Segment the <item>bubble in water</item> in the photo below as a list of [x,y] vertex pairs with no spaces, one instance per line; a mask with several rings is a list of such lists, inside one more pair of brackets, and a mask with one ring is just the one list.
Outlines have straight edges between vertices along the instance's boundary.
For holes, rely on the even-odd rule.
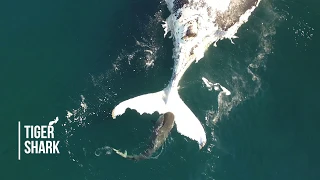
[[111,147],[107,146],[105,146],[100,148],[99,148],[95,150],[95,154],[96,156],[100,156],[102,154],[108,155],[112,154],[112,150],[113,151]]
[[96,157],[97,156],[100,156],[101,154],[101,150],[99,149],[98,148],[95,152]]

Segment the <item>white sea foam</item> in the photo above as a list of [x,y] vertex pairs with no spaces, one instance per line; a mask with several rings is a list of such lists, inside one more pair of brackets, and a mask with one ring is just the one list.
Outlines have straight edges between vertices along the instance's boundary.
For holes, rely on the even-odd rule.
[[[150,19],[149,23],[142,28],[142,36],[137,38],[131,37],[135,44],[133,47],[127,47],[121,51],[116,59],[112,63],[112,67],[99,74],[90,74],[92,85],[92,87],[87,87],[85,92],[78,97],[70,99],[74,102],[74,107],[67,109],[65,114],[66,120],[61,125],[63,129],[64,144],[70,160],[76,163],[80,167],[92,170],[94,171],[95,167],[82,160],[83,156],[88,156],[92,155],[97,156],[108,155],[112,153],[112,150],[107,146],[103,146],[94,150],[91,149],[91,139],[86,139],[80,132],[90,125],[92,122],[92,118],[96,118],[100,120],[104,120],[111,119],[111,113],[107,112],[108,105],[114,105],[114,101],[117,96],[118,92],[122,87],[121,83],[118,83],[123,73],[128,70],[139,71],[145,71],[154,67],[158,58],[162,56],[162,44],[163,38],[157,35],[162,31],[160,23],[163,19],[161,17],[163,12],[160,9],[154,16],[149,18]],[[82,147],[83,154],[79,153],[77,148]],[[133,49],[131,51],[127,49]]]
[[[213,122],[216,122],[222,118],[220,116],[227,115],[231,112],[232,108],[236,106],[240,103],[256,95],[259,91],[261,87],[261,80],[259,76],[256,71],[260,69],[266,69],[265,63],[266,57],[272,52],[273,46],[272,48],[273,41],[272,37],[276,34],[276,27],[283,18],[273,10],[273,8],[269,2],[265,2],[263,6],[265,15],[270,19],[256,19],[261,22],[256,23],[255,28],[250,30],[252,37],[250,38],[257,38],[259,42],[256,54],[250,57],[248,57],[245,63],[248,63],[247,69],[247,73],[251,75],[251,79],[246,78],[247,74],[244,74],[232,66],[238,62],[230,62],[230,72],[223,72],[229,74],[233,75],[229,77],[225,77],[226,83],[231,89],[232,87],[233,94],[229,95],[232,97],[227,98],[219,94],[218,99],[218,110],[208,110],[206,119],[213,119]],[[211,83],[209,87],[213,87],[214,83]],[[215,77],[208,76],[209,78],[214,79]],[[224,88],[220,87],[217,89],[220,90]]]
[[[245,65],[246,71],[242,71],[237,68],[239,61],[236,57],[231,57],[236,59],[228,62],[229,69],[225,69],[222,71],[224,75],[219,77],[219,81],[224,80],[228,87],[233,90],[231,96],[226,96],[220,93],[219,94],[217,100],[219,105],[212,105],[212,109],[206,111],[206,117],[205,117],[207,126],[212,127],[211,144],[208,144],[208,155],[213,158],[208,159],[206,169],[203,174],[212,174],[215,170],[215,166],[218,158],[211,154],[212,148],[220,149],[220,151],[225,151],[223,146],[220,146],[216,136],[213,130],[217,122],[218,122],[231,113],[233,108],[245,101],[255,96],[261,88],[262,81],[259,75],[258,71],[265,70],[266,68],[266,62],[268,55],[273,52],[274,36],[276,33],[276,27],[285,19],[285,15],[276,11],[270,1],[262,1],[261,10],[262,17],[254,17],[255,22],[253,26],[245,32],[250,34],[250,38],[257,39],[258,45],[253,54],[246,58],[245,62],[240,62]],[[208,79],[217,79],[217,77],[209,74],[205,74]],[[211,179],[206,176],[202,179]],[[213,84],[211,80],[211,86]]]
[[79,126],[86,126],[86,122],[85,121],[87,117],[85,117],[89,114],[87,114],[88,106],[86,102],[85,103],[85,99],[84,95],[80,95],[81,99],[79,106],[79,108],[75,109],[70,110],[72,111],[67,110],[66,113],[66,117],[69,123],[76,123],[78,127]]
[[119,54],[116,60],[113,64],[114,70],[117,71],[121,70],[121,65],[129,65],[133,67],[133,71],[148,70],[154,67],[157,59],[161,58],[162,47],[163,49],[162,43],[163,39],[158,36],[159,28],[154,27],[159,27],[160,23],[164,20],[162,19],[163,11],[159,10],[153,17],[149,17],[149,23],[144,26],[144,27],[140,29],[144,32],[143,36],[138,38],[134,37],[135,43],[133,50],[129,51],[125,49]]
[[54,120],[49,122],[49,126],[51,126],[55,124],[59,121],[59,117],[57,116]]
[[209,80],[204,77],[202,77],[202,79],[204,83],[210,92],[211,91],[213,87],[215,91],[221,91],[221,93],[223,93],[228,96],[231,95],[231,92],[226,88],[219,83],[213,83],[209,81]]
[[95,156],[99,156],[103,154],[104,155],[108,155],[112,154],[113,151],[111,147],[107,146],[102,146],[104,147],[98,148],[94,151],[96,152],[94,152]]

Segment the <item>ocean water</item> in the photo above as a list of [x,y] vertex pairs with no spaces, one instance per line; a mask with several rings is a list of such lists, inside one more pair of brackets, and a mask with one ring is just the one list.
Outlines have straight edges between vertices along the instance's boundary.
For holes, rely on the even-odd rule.
[[[315,0],[263,0],[246,23],[239,30],[233,44],[228,40],[219,41],[216,47],[210,47],[202,60],[190,67],[182,79],[180,94],[184,101],[196,115],[204,126],[207,134],[207,145],[200,151],[196,143],[180,135],[174,128],[164,146],[155,154],[153,159],[135,162],[122,158],[111,151],[110,146],[136,154],[142,152],[146,146],[153,125],[151,120],[158,118],[157,114],[140,116],[134,110],[129,110],[123,115],[115,120],[111,119],[111,110],[119,102],[145,93],[159,91],[165,87],[170,79],[173,65],[172,56],[172,39],[164,38],[161,23],[168,15],[164,2],[143,0],[129,1],[122,0],[96,1],[18,1],[4,1],[0,3],[0,76],[1,82],[0,121],[1,125],[0,166],[0,179],[83,179],[87,180],[106,179],[157,179],[161,180],[180,179],[200,180],[268,179],[315,180],[320,178],[320,140],[318,109],[320,81],[318,47],[320,28],[318,7],[320,3]],[[46,125],[58,116],[59,120],[55,126],[55,139],[60,141],[58,155],[31,155],[21,154],[21,160],[18,160],[18,120],[23,125]],[[231,92],[229,96],[206,87],[202,81],[202,76],[215,83],[219,83]],[[26,140],[23,135],[21,141]]]

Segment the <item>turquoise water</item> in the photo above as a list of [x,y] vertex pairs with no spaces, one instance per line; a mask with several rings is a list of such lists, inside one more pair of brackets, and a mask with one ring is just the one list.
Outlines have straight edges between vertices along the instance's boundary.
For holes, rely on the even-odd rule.
[[[319,121],[317,115],[319,96],[318,49],[320,15],[317,1],[263,1],[250,18],[239,30],[233,45],[227,40],[220,41],[217,47],[210,47],[202,60],[189,68],[181,82],[180,96],[201,121],[207,132],[207,145],[199,152],[196,143],[182,136],[174,129],[157,159],[135,162],[124,159],[109,151],[109,146],[126,150],[130,153],[139,153],[144,149],[153,125],[150,120],[157,118],[157,114],[140,116],[134,111],[130,110],[116,120],[112,119],[110,113],[113,107],[121,101],[141,94],[160,90],[166,86],[171,76],[173,63],[172,58],[172,39],[163,39],[163,31],[160,25],[162,19],[168,15],[164,5],[157,1],[38,1],[33,1],[9,1],[0,3],[0,77],[2,86],[0,106],[1,132],[0,161],[1,179],[153,179],[255,179],[319,179],[320,166]],[[60,155],[22,155],[18,162],[18,135],[17,130],[18,120],[23,125],[45,125],[58,116],[59,120],[55,127],[56,140],[60,140]],[[213,82],[218,82],[232,92],[231,96],[224,96],[215,91],[210,91],[202,84],[201,77],[205,77]],[[145,50],[153,50],[153,55],[148,54]],[[146,66],[145,60],[149,60],[152,65]],[[68,110],[73,116],[66,118]]]

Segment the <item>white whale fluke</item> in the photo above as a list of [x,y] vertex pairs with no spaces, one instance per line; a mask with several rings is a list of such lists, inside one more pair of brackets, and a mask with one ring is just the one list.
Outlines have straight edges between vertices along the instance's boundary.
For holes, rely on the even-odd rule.
[[[164,36],[170,33],[170,38],[172,38],[174,46],[173,53],[174,65],[172,77],[167,87],[158,92],[147,94],[132,98],[122,102],[115,107],[112,112],[113,119],[124,113],[127,108],[134,109],[141,114],[146,113],[151,114],[155,112],[162,114],[168,112],[172,112],[175,116],[175,121],[178,133],[198,142],[200,149],[206,144],[206,134],[202,125],[198,119],[182,100],[178,93],[178,86],[181,79],[186,70],[194,61],[198,62],[203,57],[206,50],[211,44],[216,45],[216,42],[222,39],[227,39],[238,38],[235,35],[241,25],[246,22],[251,14],[261,1],[259,0],[171,0],[165,0],[168,8],[171,14],[166,20],[163,25],[164,31]],[[220,86],[225,93],[230,95],[230,91]]]

